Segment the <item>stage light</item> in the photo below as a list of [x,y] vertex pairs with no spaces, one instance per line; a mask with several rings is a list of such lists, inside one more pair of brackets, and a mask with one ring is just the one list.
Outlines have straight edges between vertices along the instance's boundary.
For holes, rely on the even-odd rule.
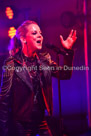
[[76,23],[76,16],[73,12],[67,11],[65,13],[64,11],[61,15],[61,24],[66,28],[73,27]]
[[6,7],[6,8],[5,12],[7,17],[9,18],[7,19],[13,19],[14,14],[12,9],[10,8],[12,7]]
[[10,27],[8,31],[8,36],[11,38],[15,35],[16,31],[15,27]]

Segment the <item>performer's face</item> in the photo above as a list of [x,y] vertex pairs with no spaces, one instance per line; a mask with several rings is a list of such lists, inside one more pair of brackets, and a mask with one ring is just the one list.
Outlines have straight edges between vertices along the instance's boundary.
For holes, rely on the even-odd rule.
[[28,46],[28,50],[37,51],[35,50],[40,50],[42,47],[43,37],[40,29],[38,25],[36,24],[31,24],[27,27],[27,31],[28,30],[26,34],[26,39],[25,37],[27,45]]

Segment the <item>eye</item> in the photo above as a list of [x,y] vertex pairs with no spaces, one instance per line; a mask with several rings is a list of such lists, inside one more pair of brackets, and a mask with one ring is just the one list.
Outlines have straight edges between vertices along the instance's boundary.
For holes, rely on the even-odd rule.
[[38,33],[36,32],[32,32],[33,35],[36,35]]

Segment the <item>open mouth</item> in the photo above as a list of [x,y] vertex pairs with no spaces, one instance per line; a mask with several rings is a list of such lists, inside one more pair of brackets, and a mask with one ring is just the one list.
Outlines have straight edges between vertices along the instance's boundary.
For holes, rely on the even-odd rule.
[[37,43],[41,43],[41,40],[37,40]]

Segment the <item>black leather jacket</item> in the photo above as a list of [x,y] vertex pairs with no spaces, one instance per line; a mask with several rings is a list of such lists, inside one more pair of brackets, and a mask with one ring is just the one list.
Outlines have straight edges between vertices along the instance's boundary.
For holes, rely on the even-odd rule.
[[[15,120],[26,121],[27,123],[30,119],[30,115],[32,110],[33,104],[34,94],[32,80],[28,70],[27,69],[21,70],[18,68],[15,67],[20,67],[20,69],[23,65],[22,59],[19,53],[14,56],[15,57],[10,57],[5,61],[5,65],[3,68],[3,72],[1,86],[0,106],[0,136],[8,136],[8,133],[10,121]],[[71,76],[72,71],[61,69],[63,70],[56,70],[57,65],[53,60],[52,62],[50,55],[47,53],[43,53],[45,54],[39,54],[38,57],[38,64],[41,70],[42,70],[41,80],[41,88],[43,97],[47,110],[50,116],[52,113],[52,96],[51,81],[51,77],[52,75],[56,77],[57,77],[59,73],[60,79],[69,79]],[[67,53],[64,57],[64,65],[71,66],[72,66],[73,54],[73,50],[67,50],[68,54]],[[49,68],[47,70],[43,69],[44,67],[47,68],[48,66],[53,67],[54,67],[54,71]],[[17,69],[14,69],[15,68]]]

